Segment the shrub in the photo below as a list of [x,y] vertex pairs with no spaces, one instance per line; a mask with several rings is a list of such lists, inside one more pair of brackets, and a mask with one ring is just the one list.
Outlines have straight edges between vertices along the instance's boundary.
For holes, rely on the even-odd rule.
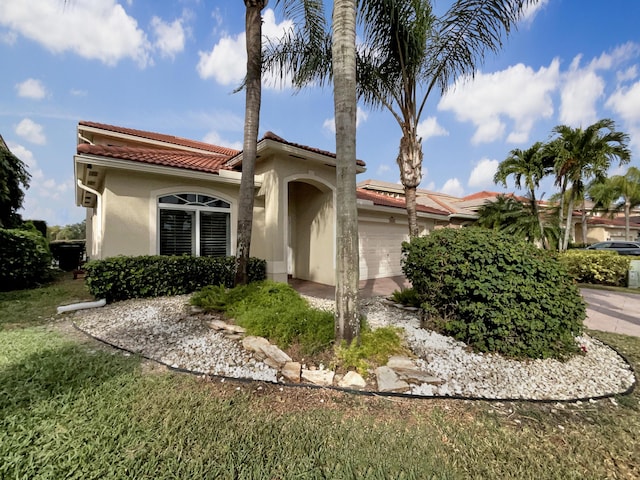
[[383,327],[372,330],[366,326],[361,329],[361,334],[360,343],[352,342],[350,346],[340,345],[336,351],[336,355],[339,365],[346,370],[353,368],[357,370],[361,375],[366,377],[370,369],[386,364],[392,355],[407,355],[410,353],[407,348],[402,345],[401,329],[390,327]]
[[577,282],[582,283],[598,284],[616,286],[625,286],[627,282],[628,271],[631,257],[627,256],[621,255],[614,251],[596,250],[570,250],[559,256],[560,260],[565,266],[569,272]]
[[[223,285],[230,288],[233,284],[235,275],[235,257],[154,256],[121,256],[87,262],[83,267],[86,272],[86,282],[90,293],[97,298],[106,298],[109,302],[137,298],[184,294],[193,292],[207,285]],[[249,281],[263,280],[266,276],[266,261],[251,257],[249,265]]]
[[527,242],[510,237],[506,234],[478,228],[442,229],[403,244],[403,271],[416,290],[425,300],[424,308],[441,317],[443,331],[483,352],[497,352],[507,356],[536,358],[561,357],[577,351],[575,336],[582,332],[585,315],[585,307],[577,287],[563,265],[549,252],[539,249]]
[[414,288],[402,288],[404,289],[394,291],[392,294],[392,298],[395,302],[406,306],[413,307],[420,307],[422,302],[419,295]]
[[28,288],[51,280],[51,254],[46,240],[33,226],[30,230],[16,229],[0,229],[0,265],[0,290],[4,291]]
[[310,354],[323,350],[334,341],[334,313],[311,308],[308,303],[288,284],[265,281],[238,287],[228,290],[223,287],[209,286],[194,294],[191,300],[193,304],[208,310],[224,311],[226,315],[233,318],[237,324],[247,329],[247,333],[267,338],[283,348],[287,348],[294,342],[299,342],[304,353]]

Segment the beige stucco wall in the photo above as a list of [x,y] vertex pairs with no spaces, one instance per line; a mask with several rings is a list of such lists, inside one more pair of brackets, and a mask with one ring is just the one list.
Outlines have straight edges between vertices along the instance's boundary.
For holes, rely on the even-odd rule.
[[105,177],[102,199],[104,215],[103,222],[104,226],[101,259],[116,255],[152,255],[158,253],[157,225],[157,197],[171,193],[192,192],[214,196],[229,202],[231,206],[231,252],[235,252],[237,207],[237,186],[206,181],[121,170],[109,170]]
[[[335,184],[335,168],[301,159],[293,159],[283,153],[276,156],[267,154],[262,155],[256,166],[256,174],[263,174],[262,186],[258,193],[259,197],[264,199],[264,241],[268,276],[277,281],[286,281],[289,271],[298,278],[309,279],[320,283],[335,284],[334,257],[334,243],[335,215],[333,207]],[[292,190],[293,195],[290,199],[290,184],[295,186]],[[291,227],[295,231],[289,232],[292,213]],[[290,253],[290,246],[293,250],[293,257]],[[254,228],[254,236],[258,235]]]

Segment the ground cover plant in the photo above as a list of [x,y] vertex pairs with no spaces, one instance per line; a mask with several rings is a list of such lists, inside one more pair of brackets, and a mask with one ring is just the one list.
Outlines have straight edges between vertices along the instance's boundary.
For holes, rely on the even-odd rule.
[[494,352],[517,358],[562,358],[577,352],[579,348],[574,338],[581,333],[585,316],[585,307],[576,284],[563,266],[552,253],[538,248],[530,243],[496,231],[477,227],[460,229],[441,229],[403,244],[403,271],[422,301],[422,307],[433,320],[432,326],[482,352]]
[[208,286],[192,295],[191,303],[207,310],[222,311],[237,324],[247,329],[247,334],[265,337],[276,343],[282,348],[287,348],[294,342],[299,343],[304,354],[315,353],[331,347],[334,337],[334,316],[332,312],[311,308],[305,300],[289,285],[270,281],[263,281],[226,290],[223,286]]
[[[154,364],[109,348],[82,335],[70,326],[69,316],[32,318],[39,304],[47,313],[52,296],[47,289],[69,292],[65,304],[76,300],[78,282],[66,277],[63,281],[21,296],[22,308],[8,308],[14,298],[0,293],[0,310],[13,316],[0,333],[0,478],[30,478],[111,479],[122,478],[319,479],[323,478],[402,479],[532,479],[632,479],[640,477],[640,393],[589,403],[556,403],[464,401],[365,397],[324,389],[288,388],[269,384],[205,378],[170,372]],[[589,332],[620,350],[637,370],[640,365],[640,338]]]

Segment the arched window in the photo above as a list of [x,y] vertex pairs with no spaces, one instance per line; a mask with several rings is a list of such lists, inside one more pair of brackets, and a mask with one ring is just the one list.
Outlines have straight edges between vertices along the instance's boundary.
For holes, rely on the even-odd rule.
[[230,254],[230,204],[223,200],[206,195],[191,193],[182,193],[163,196],[158,199],[159,223],[159,242],[161,255],[181,255],[186,254],[200,256],[226,256]]

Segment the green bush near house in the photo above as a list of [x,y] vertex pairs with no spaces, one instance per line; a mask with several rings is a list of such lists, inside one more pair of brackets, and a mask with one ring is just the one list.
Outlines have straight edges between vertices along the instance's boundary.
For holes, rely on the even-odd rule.
[[422,300],[425,311],[441,320],[438,324],[443,332],[465,342],[478,351],[499,353],[510,357],[529,358],[564,357],[577,351],[575,336],[582,332],[585,315],[585,307],[577,287],[565,268],[552,253],[502,233],[478,228],[436,230],[426,237],[417,238],[403,244],[403,271]]
[[248,334],[265,337],[276,343],[282,348],[287,348],[294,342],[298,342],[305,354],[311,354],[326,349],[334,341],[334,316],[332,312],[312,308],[290,285],[269,281],[263,281],[227,290],[221,286],[208,286],[193,295],[191,303],[207,310],[223,311],[229,317],[234,319],[235,323],[245,328]]
[[51,263],[52,259],[46,238],[32,225],[30,229],[0,229],[0,291],[18,290],[32,287],[41,283],[45,283],[51,280]]
[[[155,297],[190,293],[209,285],[222,285],[229,287],[233,286],[235,274],[235,257],[156,256],[120,256],[87,262],[83,267],[86,272],[86,281],[89,292],[97,298],[105,298],[110,302],[136,298]],[[249,279],[252,282],[266,279],[266,260],[251,258],[249,264]]]
[[565,266],[569,272],[578,283],[582,283],[597,284],[615,286],[626,286],[628,278],[628,273],[630,260],[638,257],[633,257],[621,255],[614,251],[596,250],[569,250],[560,255],[560,260]]

